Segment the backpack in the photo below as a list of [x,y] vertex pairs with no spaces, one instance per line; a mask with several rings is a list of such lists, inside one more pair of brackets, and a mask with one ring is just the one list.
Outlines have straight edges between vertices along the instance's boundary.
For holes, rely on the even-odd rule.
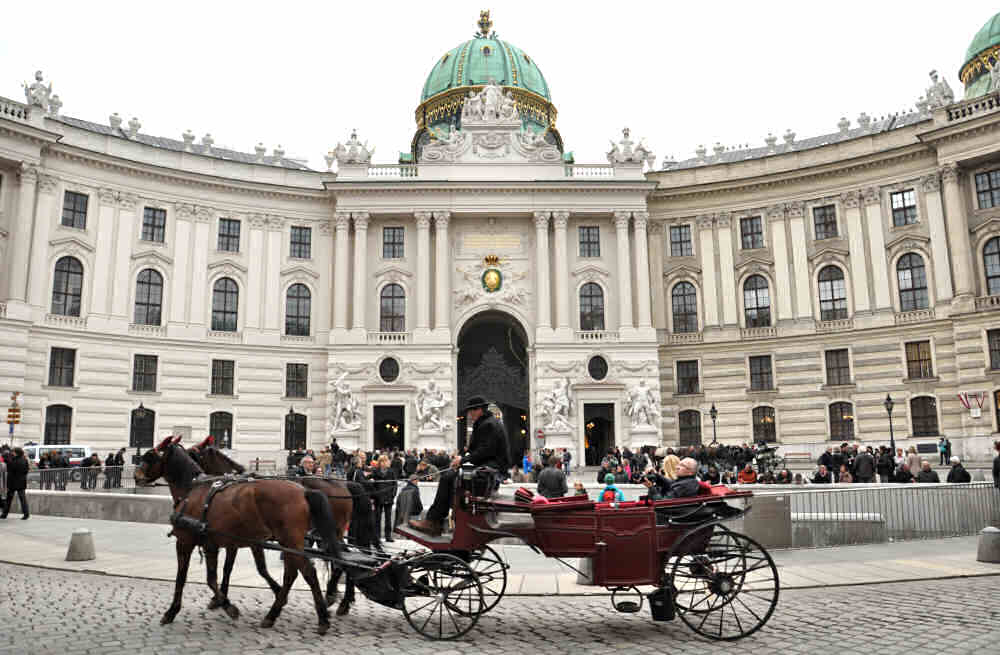
[[617,498],[617,495],[613,489],[605,489],[601,495],[601,502],[615,502]]

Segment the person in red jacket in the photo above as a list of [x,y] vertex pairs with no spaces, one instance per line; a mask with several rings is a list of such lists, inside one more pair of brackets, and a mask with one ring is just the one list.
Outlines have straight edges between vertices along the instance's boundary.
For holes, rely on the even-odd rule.
[[738,484],[755,484],[757,481],[757,474],[753,469],[751,464],[747,463],[745,467],[740,471],[737,477]]

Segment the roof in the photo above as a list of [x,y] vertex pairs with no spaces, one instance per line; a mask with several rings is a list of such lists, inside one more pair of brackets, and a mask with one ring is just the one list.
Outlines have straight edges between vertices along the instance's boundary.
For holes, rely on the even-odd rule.
[[48,116],[53,120],[74,127],[88,131],[119,138],[163,149],[181,152],[189,152],[203,156],[249,164],[259,164],[277,166],[297,170],[312,170],[301,162],[283,157],[265,156],[259,161],[256,154],[245,153],[223,148],[193,143],[189,146],[182,141],[139,133],[131,138],[126,130],[67,116]]
[[492,79],[502,86],[522,88],[537,94],[551,101],[550,92],[544,77],[532,58],[517,47],[494,36],[488,38],[478,37],[464,42],[444,54],[433,67],[423,86],[421,102],[450,89],[459,87],[486,84]]
[[1000,12],[988,20],[976,34],[968,47],[964,61],[965,64],[974,59],[977,55],[991,46],[1000,43]]
[[666,171],[686,169],[723,163],[736,163],[747,160],[758,159],[774,155],[817,148],[835,143],[880,133],[916,124],[931,119],[931,111],[925,110],[899,115],[892,115],[883,119],[872,121],[867,128],[858,127],[842,132],[836,132],[795,141],[791,147],[784,143],[776,144],[773,148],[766,146],[756,148],[728,149],[717,155],[713,153],[706,153],[704,157],[696,157],[676,162],[664,161],[662,170]]

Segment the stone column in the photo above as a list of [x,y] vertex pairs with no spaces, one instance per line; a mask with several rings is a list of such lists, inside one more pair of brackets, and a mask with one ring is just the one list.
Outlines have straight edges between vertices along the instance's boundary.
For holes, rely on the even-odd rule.
[[939,173],[935,172],[921,179],[921,187],[923,191],[927,213],[929,232],[936,295],[935,302],[949,301],[953,295],[951,270],[949,258],[947,232],[944,215]]
[[638,328],[652,328],[651,311],[651,301],[649,267],[649,250],[647,233],[648,211],[638,211],[633,213],[635,240],[635,244],[638,316]]
[[868,259],[864,244],[864,237],[861,225],[860,194],[856,191],[849,191],[841,196],[841,203],[844,208],[845,222],[848,233],[852,283],[852,294],[855,312],[867,312],[870,308],[868,289],[867,263]]
[[551,328],[551,320],[548,238],[548,227],[550,212],[546,211],[535,211],[534,216],[536,231],[537,300],[537,319],[539,328]]
[[556,327],[561,330],[570,331],[569,319],[570,291],[568,284],[567,237],[567,226],[570,213],[566,211],[553,211],[552,216],[554,229],[555,279],[556,301]]
[[[106,315],[110,313],[108,290],[111,284],[111,273],[112,265],[115,260],[114,251],[114,239],[116,212],[116,191],[106,188],[100,188],[97,193],[98,203],[97,211],[92,213],[91,217],[96,236],[96,245],[94,261],[93,284],[91,291],[90,314],[95,315]],[[166,325],[169,314],[169,307],[162,307],[161,324]],[[179,253],[187,249],[186,239],[178,248]],[[183,262],[178,262],[179,267],[183,267]],[[129,316],[130,323],[135,316]]]
[[632,294],[630,248],[629,239],[629,220],[631,211],[615,211],[614,216],[614,223],[616,228],[617,260],[619,292],[619,329],[631,330],[634,326],[632,311]]
[[435,211],[433,215],[435,222],[435,264],[436,268],[435,279],[435,330],[449,330],[451,319],[450,285],[451,279],[451,259],[449,249],[449,239],[448,230],[450,218],[450,211]]
[[[813,311],[811,291],[812,284],[807,259],[807,243],[805,233],[802,202],[787,205],[786,209],[789,219],[789,230],[790,238],[789,249],[791,250],[794,270],[796,317],[802,319],[812,319]],[[784,292],[779,289],[777,293]]]
[[430,300],[430,237],[429,232],[432,213],[427,211],[419,211],[414,214],[416,219],[417,231],[416,282],[416,331],[426,332],[430,326],[429,318]]
[[697,216],[696,222],[699,232],[699,250],[701,259],[702,275],[701,301],[704,309],[703,323],[705,327],[719,326],[717,277],[715,263],[714,218],[708,215]]
[[[785,209],[783,205],[774,205],[767,208],[766,214],[775,262],[775,278],[774,283],[776,288],[772,290],[771,296],[776,307],[775,318],[779,320],[789,320],[793,319],[791,284],[789,269],[789,258],[785,222]],[[742,296],[742,288],[738,291]],[[800,283],[809,283],[805,281]]]
[[[261,328],[265,325],[262,317],[264,302],[266,272],[263,266],[254,265],[248,267],[247,277],[248,289],[245,316],[245,327],[254,331]],[[266,261],[267,217],[261,214],[253,214],[248,219],[248,261],[260,263]]]
[[[190,324],[211,328],[211,316],[210,309],[212,301],[213,291],[208,284],[208,253],[214,246],[213,236],[210,232],[211,222],[210,212],[200,209],[194,212],[194,234],[192,242],[201,246],[191,249],[191,283],[190,304],[189,308]],[[141,218],[130,220],[130,224],[140,225]],[[119,233],[121,233],[124,220],[119,220]],[[136,214],[141,217],[142,207],[137,207]],[[125,216],[123,207],[121,216]]]
[[729,326],[738,325],[736,294],[735,270],[733,249],[732,218],[729,213],[720,213],[715,216],[715,222],[717,229],[716,235],[719,252],[719,274],[721,283],[722,325]]
[[334,264],[335,268],[334,281],[334,328],[338,330],[346,330],[348,325],[348,288],[349,284],[348,273],[348,248],[350,221],[350,213],[345,211],[335,212],[336,236]]
[[874,291],[875,310],[892,309],[888,276],[888,268],[886,260],[884,222],[882,216],[881,196],[878,187],[868,187],[861,192],[865,208],[868,228],[869,248],[870,259],[872,268],[872,279],[871,283]]
[[[175,207],[175,228],[174,232],[175,246],[175,267],[172,272],[171,279],[167,280],[168,284],[169,310],[165,306],[161,323],[165,325],[169,322],[184,322],[187,304],[190,294],[188,290],[189,276],[191,272],[192,260],[192,252],[195,248],[191,242],[194,213],[192,206],[178,203]],[[101,233],[105,228],[102,215]],[[96,308],[97,294],[95,289],[94,299]],[[129,320],[135,320],[133,315]]]
[[[49,299],[45,298],[45,292],[50,275],[48,258],[49,252],[49,238],[52,225],[53,213],[53,202],[56,188],[58,184],[57,178],[40,172],[38,178],[38,192],[35,212],[31,250],[31,261],[28,282],[28,301],[32,306],[49,308]],[[88,309],[84,306],[82,314]]]
[[367,268],[368,254],[367,233],[369,218],[369,212],[352,212],[354,227],[353,316],[352,326],[354,330],[366,330],[365,320],[366,316],[365,309],[371,301],[368,296],[368,279]]
[[37,166],[22,164],[19,171],[19,187],[16,214],[13,221],[8,221],[13,233],[11,242],[8,293],[10,300],[25,301],[27,297],[27,278],[35,200],[38,177]]
[[281,271],[282,251],[285,219],[280,216],[270,215],[267,219],[266,252],[266,276],[265,280],[263,328],[273,334],[282,334],[284,326],[281,320],[285,299],[282,289]]
[[949,250],[954,254],[953,260],[955,293],[956,299],[971,299],[975,288],[972,267],[972,254],[965,208],[958,181],[959,169],[957,164],[951,163],[941,167],[940,171],[944,189],[944,204],[947,221]]
[[667,325],[665,305],[665,292],[663,278],[663,267],[664,227],[662,223],[654,222],[648,228],[650,252],[649,274],[651,283],[652,311],[654,327],[660,329],[667,329]]

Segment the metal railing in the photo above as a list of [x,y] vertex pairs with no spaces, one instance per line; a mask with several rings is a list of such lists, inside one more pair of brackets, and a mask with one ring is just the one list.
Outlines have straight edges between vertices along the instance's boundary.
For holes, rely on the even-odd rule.
[[32,469],[28,475],[28,489],[62,491],[98,491],[134,493],[136,488],[134,477],[135,466],[131,465],[117,467],[85,467]]
[[830,544],[815,539],[817,531],[835,532],[836,544],[843,545],[977,535],[985,526],[1000,525],[1000,491],[987,481],[964,484],[869,484],[829,485],[786,486],[762,488],[758,485],[747,486],[758,496],[785,496],[789,498],[793,548]]

